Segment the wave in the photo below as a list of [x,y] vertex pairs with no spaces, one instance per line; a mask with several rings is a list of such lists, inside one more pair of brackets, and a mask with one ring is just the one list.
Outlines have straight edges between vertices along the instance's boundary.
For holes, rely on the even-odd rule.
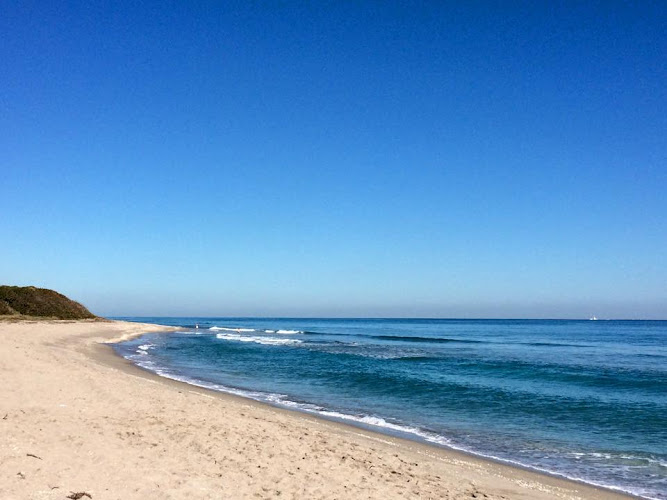
[[478,340],[462,339],[451,338],[433,337],[405,336],[379,335],[368,336],[375,339],[391,341],[410,342],[433,343],[487,343],[487,342]]
[[229,334],[217,334],[216,337],[221,340],[248,342],[266,345],[275,345],[298,344],[303,342],[297,339],[290,339],[270,337],[249,336]]
[[302,334],[306,332],[300,330],[286,329],[268,329],[258,330],[250,328],[228,327],[213,326],[207,329],[213,331],[226,331],[240,333],[247,333],[258,332],[272,334],[274,333],[279,334]]
[[366,335],[354,333],[342,333],[320,332],[306,330],[301,332],[293,332],[296,333],[301,333],[311,335],[344,336],[345,337],[356,337],[380,340],[388,341],[405,342],[439,343],[493,343],[493,342],[481,340],[466,339],[442,337],[428,337],[404,335]]
[[154,347],[156,345],[148,343],[150,344],[144,344],[137,347],[136,353],[142,355],[148,355],[148,351]]
[[298,330],[278,329],[280,330],[266,329],[261,331],[270,334],[276,333],[277,334],[301,334],[306,333],[306,332]]
[[255,329],[241,328],[236,328],[222,327],[214,326],[209,328],[209,330],[214,331],[223,331],[244,332],[253,332],[257,331]]
[[586,344],[573,344],[563,343],[541,342],[517,342],[518,345],[522,345],[542,347],[594,347]]
[[657,467],[667,468],[667,462],[656,458],[653,456],[646,456],[608,453],[602,452],[590,452],[586,453],[576,452],[571,452],[568,454],[578,460],[587,459],[600,459],[608,461],[612,460],[617,461],[625,461],[632,462],[634,464],[638,463],[654,465]]
[[414,362],[435,361],[439,361],[443,359],[442,357],[433,356],[415,355],[406,355],[402,356],[391,358],[397,361]]
[[633,356],[644,358],[663,358],[667,357],[667,355],[652,353],[633,353]]
[[515,341],[501,342],[490,340],[471,339],[444,337],[429,337],[405,335],[366,335],[354,333],[340,333],[309,331],[308,330],[299,332],[295,331],[292,333],[301,333],[311,335],[320,335],[352,337],[360,337],[385,341],[431,343],[454,343],[477,344],[505,344],[520,345],[540,347],[572,347],[576,348],[585,347],[594,347],[588,344],[561,343],[555,342],[521,342]]
[[[391,341],[409,342],[432,343],[455,343],[478,344],[497,344],[502,342],[482,340],[466,339],[442,337],[399,336],[386,335],[376,335],[368,337],[380,340]],[[590,347],[590,346],[583,344],[552,343],[548,342],[510,342],[511,344],[546,347]]]

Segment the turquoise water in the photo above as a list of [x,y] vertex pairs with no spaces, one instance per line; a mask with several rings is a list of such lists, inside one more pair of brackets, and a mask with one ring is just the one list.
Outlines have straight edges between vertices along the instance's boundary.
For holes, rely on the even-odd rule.
[[207,318],[122,318],[182,327],[178,333],[150,334],[116,346],[118,352],[148,370],[191,383],[321,415],[380,431],[459,449],[651,498],[667,499],[667,321],[614,321],[299,319]]

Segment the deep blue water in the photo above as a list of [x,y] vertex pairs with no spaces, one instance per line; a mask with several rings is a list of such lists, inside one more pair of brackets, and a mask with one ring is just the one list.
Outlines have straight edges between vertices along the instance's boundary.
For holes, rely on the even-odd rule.
[[145,368],[176,379],[346,421],[369,428],[460,449],[651,498],[667,499],[667,321],[446,320],[194,318],[121,318],[183,327],[179,333],[150,334],[116,346],[118,352]]

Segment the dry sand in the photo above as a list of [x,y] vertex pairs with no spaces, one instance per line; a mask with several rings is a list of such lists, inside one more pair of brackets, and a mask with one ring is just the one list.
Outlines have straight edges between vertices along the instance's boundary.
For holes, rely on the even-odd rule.
[[124,322],[0,322],[0,499],[65,499],[73,493],[88,493],[92,499],[193,499],[252,498],[345,499],[438,498],[465,499],[628,498],[614,493],[472,457],[465,454],[393,438],[239,398],[203,390],[148,374],[116,356],[105,342],[115,338],[168,328]]

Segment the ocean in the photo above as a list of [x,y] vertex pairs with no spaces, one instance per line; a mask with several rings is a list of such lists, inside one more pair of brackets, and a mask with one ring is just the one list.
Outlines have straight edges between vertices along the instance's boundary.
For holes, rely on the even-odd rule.
[[667,321],[346,319],[224,318],[141,318],[118,318],[180,327],[179,332],[147,335],[114,346],[118,353],[143,368],[170,378],[349,423],[377,431],[447,447],[648,498],[667,500]]

